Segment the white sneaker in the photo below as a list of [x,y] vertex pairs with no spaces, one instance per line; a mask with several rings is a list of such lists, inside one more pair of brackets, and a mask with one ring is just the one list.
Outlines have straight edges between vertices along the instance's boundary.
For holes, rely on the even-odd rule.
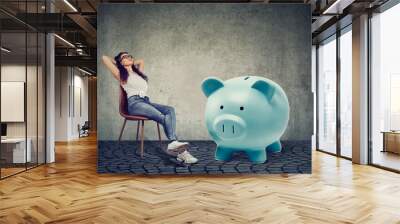
[[184,152],[187,148],[189,145],[189,143],[187,142],[180,142],[175,140],[175,141],[172,142],[168,144],[167,150],[166,150],[168,154],[175,156],[176,156],[180,153]]
[[179,154],[178,153],[177,159],[178,161],[183,162],[187,164],[192,164],[197,162],[198,160],[198,159],[192,156],[188,151],[185,151],[183,152]]

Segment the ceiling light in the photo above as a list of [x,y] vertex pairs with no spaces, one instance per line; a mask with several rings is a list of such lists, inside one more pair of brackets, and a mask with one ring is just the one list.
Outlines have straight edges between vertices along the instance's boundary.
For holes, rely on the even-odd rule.
[[64,0],[64,3],[68,5],[74,12],[78,12],[78,11],[68,0]]
[[3,51],[7,53],[10,53],[12,51],[4,47],[1,47],[1,51]]
[[56,37],[65,43],[73,48],[75,48],[75,45],[74,45],[70,42],[60,36],[56,34],[54,34],[55,36]]
[[78,71],[79,70],[84,73],[91,76],[92,74],[93,76],[93,74],[89,72],[78,67]]
[[322,14],[327,15],[331,14],[334,15],[342,14],[344,9],[346,8],[354,2],[356,1],[354,0],[336,0],[325,10],[324,10]]
[[332,13],[330,11],[336,7],[337,5],[342,0],[337,0],[325,10],[324,11],[322,14]]

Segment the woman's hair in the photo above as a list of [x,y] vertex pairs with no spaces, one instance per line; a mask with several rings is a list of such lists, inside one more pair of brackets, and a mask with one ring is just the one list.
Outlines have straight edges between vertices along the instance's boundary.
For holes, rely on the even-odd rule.
[[[128,78],[129,75],[127,69],[121,64],[120,57],[124,54],[128,54],[128,52],[121,52],[116,56],[114,57],[116,64],[120,74],[120,79],[124,84]],[[137,68],[136,69],[135,65],[132,65],[132,67],[133,71],[143,78],[146,81],[148,81],[148,77]]]

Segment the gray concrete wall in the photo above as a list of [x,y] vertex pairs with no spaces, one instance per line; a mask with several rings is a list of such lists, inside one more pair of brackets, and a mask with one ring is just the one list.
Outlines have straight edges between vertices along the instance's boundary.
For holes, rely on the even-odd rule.
[[[293,5],[267,4],[102,4],[98,11],[98,140],[117,140],[123,121],[118,112],[119,84],[106,69],[100,61],[102,55],[114,56],[121,51],[128,51],[136,58],[145,59],[145,72],[149,77],[149,95],[151,100],[157,103],[166,104],[175,107],[177,116],[177,133],[180,139],[195,140],[210,140],[205,126],[204,111],[206,99],[200,88],[201,81],[208,76],[217,76],[225,80],[233,77],[245,75],[255,75],[264,76],[275,81],[283,87],[289,98],[291,109],[289,125],[282,139],[289,140],[310,140],[313,128],[313,100],[311,90],[311,12],[308,5],[297,4]],[[156,139],[156,124],[148,122],[145,128],[145,139]],[[123,139],[134,139],[137,125],[133,122],[129,122]]]

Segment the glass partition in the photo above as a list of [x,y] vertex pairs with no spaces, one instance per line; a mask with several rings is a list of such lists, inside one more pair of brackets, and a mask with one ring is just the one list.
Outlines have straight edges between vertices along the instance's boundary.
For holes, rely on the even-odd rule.
[[[0,107],[1,113],[1,129],[2,137],[0,147],[0,178],[2,179],[15,174],[45,163],[45,61],[46,57],[45,46],[46,43],[45,34],[10,15],[0,12],[0,35],[1,55],[0,59],[1,103]],[[23,16],[25,12],[34,13],[40,13],[44,12],[43,7],[45,1],[8,1],[6,2],[0,2],[0,6],[19,6],[14,8],[18,16]]]
[[3,128],[1,144],[1,155],[2,167],[1,174],[3,178],[25,170],[26,168],[26,162],[30,162],[31,157],[30,144],[27,140],[26,136],[27,132],[26,106],[27,74],[27,68],[26,63],[27,59],[26,36],[26,32],[17,32],[13,33],[1,33],[1,39],[2,53],[1,60],[1,121]]

